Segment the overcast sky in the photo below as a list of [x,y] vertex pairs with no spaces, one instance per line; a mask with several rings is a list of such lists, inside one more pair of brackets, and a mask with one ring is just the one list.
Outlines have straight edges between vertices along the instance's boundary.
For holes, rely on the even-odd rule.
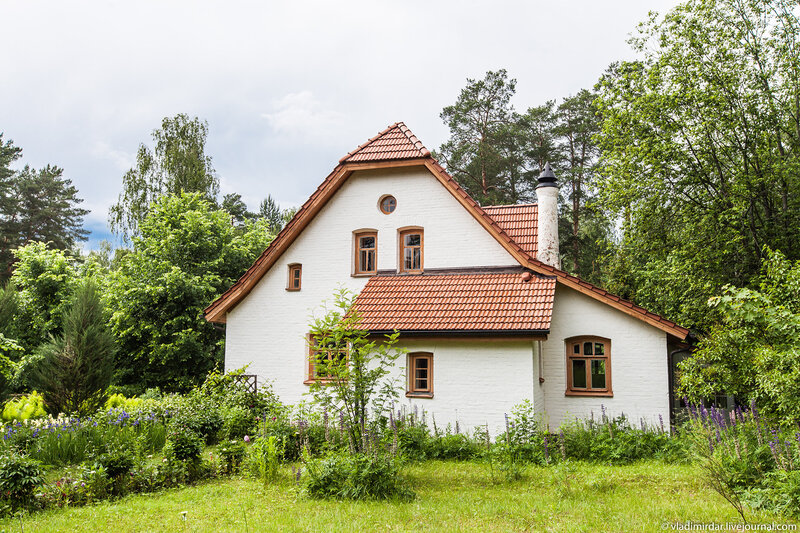
[[591,87],[610,62],[634,57],[625,41],[650,10],[664,12],[678,3],[670,0],[578,0],[469,2],[465,1],[212,2],[124,1],[1,1],[0,34],[4,45],[0,70],[0,132],[24,149],[21,163],[39,167],[49,163],[63,167],[91,211],[85,224],[92,232],[87,248],[108,237],[107,212],[121,190],[122,175],[132,165],[139,142],[151,143],[150,135],[164,117],[183,112],[209,121],[208,150],[220,179],[222,193],[239,192],[252,210],[269,193],[284,207],[301,205],[337,162],[340,157],[393,122],[404,121],[430,150],[439,146],[449,133],[438,116],[443,107],[453,103],[468,78],[481,78],[487,70],[505,68],[518,82],[514,106],[520,110]]

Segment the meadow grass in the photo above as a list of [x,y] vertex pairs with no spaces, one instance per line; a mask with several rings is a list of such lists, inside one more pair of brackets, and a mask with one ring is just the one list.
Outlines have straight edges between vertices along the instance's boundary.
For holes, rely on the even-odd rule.
[[[485,464],[429,461],[406,468],[406,475],[418,498],[411,502],[346,502],[309,500],[299,494],[287,468],[279,481],[266,487],[259,481],[242,476],[149,495],[134,495],[115,501],[79,508],[52,510],[26,516],[22,521],[11,519],[0,522],[3,531],[41,531],[134,532],[157,531],[229,531],[239,533],[261,531],[547,531],[570,532],[597,531],[665,531],[663,524],[678,522],[739,522],[733,508],[705,485],[701,469],[691,465],[673,465],[652,461],[623,466],[609,466],[570,462],[549,468],[529,467],[521,480],[509,483],[492,477]],[[788,519],[749,510],[749,523],[789,523]]]

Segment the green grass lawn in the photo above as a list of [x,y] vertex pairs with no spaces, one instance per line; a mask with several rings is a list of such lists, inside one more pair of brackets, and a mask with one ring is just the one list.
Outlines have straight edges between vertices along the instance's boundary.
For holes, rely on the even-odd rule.
[[[408,478],[418,497],[411,503],[309,501],[298,494],[287,472],[283,480],[267,487],[250,478],[224,479],[196,486],[149,495],[133,495],[120,500],[86,507],[47,511],[26,517],[22,524],[25,532],[82,531],[92,532],[197,531],[230,531],[239,533],[261,531],[556,531],[663,531],[664,522],[739,522],[733,507],[704,485],[702,473],[697,467],[648,462],[625,466],[605,466],[574,463],[548,468],[530,467],[520,482],[493,482],[487,466],[476,463],[428,462],[407,468]],[[747,518],[751,523],[789,522],[781,517],[750,511]],[[0,530],[21,531],[19,520],[0,521]]]

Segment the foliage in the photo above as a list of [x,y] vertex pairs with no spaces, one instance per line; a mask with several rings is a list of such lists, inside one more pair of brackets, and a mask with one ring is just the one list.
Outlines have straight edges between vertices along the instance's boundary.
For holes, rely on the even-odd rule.
[[800,48],[796,37],[800,31],[794,2],[786,0],[688,0],[662,17],[652,16],[630,42],[642,59],[614,64],[599,82],[598,108],[603,121],[601,134],[597,136],[602,152],[602,192],[604,208],[622,217],[623,241],[609,271],[608,289],[690,327],[708,327],[705,301],[727,283],[750,286],[759,271],[764,244],[782,251],[791,259],[800,258],[800,131],[798,127],[800,80]]
[[179,114],[173,117],[164,117],[160,128],[153,131],[152,136],[155,146],[153,150],[143,144],[139,146],[135,165],[123,177],[123,191],[109,213],[109,220],[112,231],[128,239],[140,234],[141,226],[155,203],[163,196],[196,193],[207,201],[214,203],[219,189],[219,182],[212,165],[211,157],[204,154],[209,125],[196,117],[192,118],[185,114]]
[[164,452],[165,456],[182,462],[195,464],[199,462],[204,443],[200,436],[192,430],[187,427],[174,425],[168,433]]
[[441,115],[450,130],[450,137],[439,149],[437,155],[463,188],[482,204],[511,204],[535,200],[538,172],[549,161],[559,177],[561,200],[559,224],[560,248],[565,269],[590,281],[601,282],[605,273],[601,262],[612,250],[612,220],[593,202],[597,194],[597,162],[599,151],[594,137],[599,132],[600,124],[594,101],[596,94],[585,89],[558,102],[552,101],[530,108],[524,113],[516,113],[510,101],[516,90],[516,80],[509,79],[506,70],[488,71],[482,80],[468,79],[455,104],[444,108]]
[[28,368],[28,379],[41,393],[45,399],[46,407],[51,413],[72,413],[85,414],[94,412],[105,403],[105,391],[110,383],[113,370],[114,340],[107,328],[107,320],[96,285],[89,280],[77,289],[71,308],[65,316],[62,334],[38,350],[39,359]]
[[245,458],[246,451],[245,443],[241,440],[231,440],[222,443],[218,449],[218,453],[221,459],[223,473],[229,474],[233,474],[238,472]]
[[708,409],[689,403],[690,418],[685,430],[693,445],[691,449],[705,471],[708,484],[734,507],[744,520],[746,503],[754,507],[780,511],[784,515],[800,517],[800,499],[798,495],[798,473],[800,469],[800,436],[794,427],[782,429],[771,427],[762,419],[754,402],[748,410],[740,408],[727,412],[713,408]]
[[14,255],[18,261],[13,275],[11,279],[12,287],[17,291],[16,308],[7,319],[24,323],[28,326],[19,330],[17,340],[24,349],[29,353],[53,336],[59,335],[74,292],[80,281],[73,259],[61,250],[49,249],[45,243],[36,242],[15,250]]
[[278,437],[274,436],[258,438],[250,447],[248,454],[248,460],[252,474],[263,481],[265,485],[277,478],[279,469],[284,453],[284,444]]
[[406,487],[400,472],[401,463],[398,458],[387,454],[339,453],[332,454],[320,459],[308,459],[304,461],[306,469],[302,480],[305,493],[312,498],[330,499],[379,500],[391,499],[400,500],[412,500],[416,495]]
[[27,420],[46,416],[44,401],[42,395],[35,391],[31,393],[7,402],[3,408],[2,414],[2,418],[4,422],[16,421],[21,422]]
[[84,216],[89,212],[77,206],[84,201],[77,197],[78,192],[69,179],[64,178],[62,169],[49,164],[38,171],[27,165],[21,170],[15,171],[10,168],[10,164],[21,157],[21,149],[10,140],[4,142],[0,132],[0,280],[6,281],[11,274],[15,260],[13,254],[14,250],[36,241],[48,243],[51,248],[69,250],[79,241],[86,240],[88,233],[82,226]]
[[134,458],[132,456],[130,450],[126,450],[118,447],[112,447],[110,450],[99,455],[96,460],[97,464],[101,467],[110,479],[114,480],[130,473],[135,464]]
[[203,310],[241,275],[272,238],[262,222],[249,223],[244,232],[237,231],[230,223],[230,217],[225,211],[217,210],[198,194],[183,194],[179,196],[164,196],[150,206],[149,213],[139,229],[141,235],[133,239],[134,249],[123,257],[118,269],[111,274],[108,302],[112,311],[111,326],[120,346],[116,363],[115,383],[136,385],[142,389],[156,386],[169,391],[186,390],[199,383],[208,372],[222,363],[223,333],[203,318]]
[[44,481],[42,468],[38,462],[16,454],[5,454],[0,457],[0,497],[10,502],[13,509],[31,506],[35,489]]
[[317,379],[311,386],[309,392],[317,403],[328,412],[341,412],[349,432],[351,446],[363,452],[368,446],[365,438],[370,420],[370,413],[384,413],[391,402],[398,397],[397,380],[389,377],[396,360],[403,352],[394,348],[399,338],[399,331],[387,336],[379,341],[370,338],[368,331],[359,328],[359,318],[352,306],[355,295],[342,287],[335,292],[332,305],[324,307],[325,314],[320,318],[315,318],[310,326],[310,333],[317,350],[314,363],[316,375],[324,378]]
[[759,290],[726,286],[720,296],[714,297],[709,302],[715,324],[701,341],[693,356],[680,363],[680,387],[692,402],[698,402],[717,393],[733,394],[743,402],[756,401],[765,415],[784,424],[792,424],[800,419],[800,401],[796,393],[800,378],[800,368],[797,364],[797,354],[800,349],[800,260],[792,264],[782,253],[766,250]]
[[139,398],[127,398],[121,393],[110,394],[105,403],[105,410],[118,409],[122,409],[128,411],[132,411],[138,408],[142,404],[142,400]]

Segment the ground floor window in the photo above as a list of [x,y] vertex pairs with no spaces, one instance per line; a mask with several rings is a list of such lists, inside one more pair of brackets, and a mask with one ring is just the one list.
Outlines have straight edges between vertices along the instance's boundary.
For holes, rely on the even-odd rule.
[[305,383],[324,382],[333,380],[343,376],[346,371],[348,352],[347,348],[335,346],[327,346],[323,344],[313,335],[308,335],[308,374]]
[[610,339],[589,336],[566,339],[567,381],[566,395],[603,396],[612,396],[610,357]]
[[427,397],[429,398],[433,396],[433,354],[425,352],[409,353],[408,360],[408,386],[406,396],[413,397]]

